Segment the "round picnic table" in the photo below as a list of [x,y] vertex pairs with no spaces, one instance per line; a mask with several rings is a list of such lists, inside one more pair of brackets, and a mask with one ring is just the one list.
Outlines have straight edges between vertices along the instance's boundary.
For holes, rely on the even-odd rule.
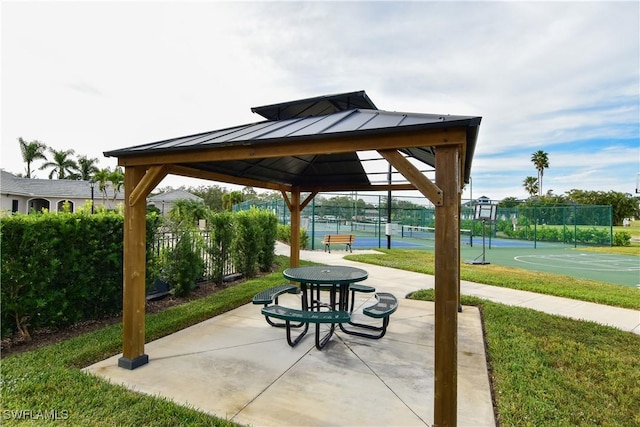
[[[349,284],[362,281],[368,279],[368,272],[359,268],[344,266],[305,266],[303,267],[294,267],[286,269],[283,273],[284,277],[292,281],[299,282],[301,285],[303,310],[309,310],[318,309],[322,306],[345,311],[348,309]],[[322,304],[320,300],[320,290],[330,290],[330,302]],[[308,290],[311,294],[311,300],[307,295]],[[317,297],[313,298],[314,292]]]

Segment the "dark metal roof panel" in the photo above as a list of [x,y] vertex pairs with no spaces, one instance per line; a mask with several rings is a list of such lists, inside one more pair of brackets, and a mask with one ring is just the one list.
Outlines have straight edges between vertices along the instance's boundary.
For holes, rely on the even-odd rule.
[[356,153],[342,153],[344,154],[296,156],[279,158],[257,159],[217,162],[197,163],[188,164],[187,166],[201,170],[235,176],[247,179],[266,180],[274,183],[300,185],[316,185],[320,181],[323,185],[344,184],[366,185],[370,183]]
[[105,156],[124,157],[143,153],[148,154],[155,152],[191,150],[219,144],[238,144],[248,142],[255,142],[286,138],[320,138],[324,136],[331,136],[337,133],[370,132],[392,132],[411,127],[417,128],[422,127],[430,128],[456,125],[465,126],[473,126],[475,118],[479,124],[479,118],[463,116],[446,116],[447,120],[443,121],[440,115],[425,115],[410,113],[399,113],[376,110],[354,110],[336,113],[326,116],[262,122],[188,136],[105,152]]
[[353,111],[346,111],[342,112],[336,113],[327,116],[323,116],[320,120],[316,120],[306,126],[300,128],[288,134],[292,137],[319,134],[325,133],[329,129],[335,129],[336,126],[347,117],[353,113]]
[[[106,152],[106,156],[123,157],[171,152],[181,152],[245,144],[266,144],[277,141],[298,140],[319,140],[336,136],[369,135],[460,126],[467,128],[467,161],[465,165],[465,181],[470,175],[471,162],[477,138],[481,117],[407,113],[377,110],[362,91],[334,96],[314,98],[252,109],[268,117],[277,111],[278,120],[270,120],[197,134]],[[197,169],[250,179],[296,185],[365,185],[370,183],[356,152],[335,155],[287,156],[271,159],[247,159],[239,161],[192,163],[184,165]],[[435,150],[431,147],[401,149],[405,155],[431,166],[435,166]],[[352,108],[355,99],[363,105],[359,108]],[[330,114],[316,115],[329,110]]]
[[252,112],[259,114],[268,120],[283,120],[291,118],[305,117],[331,114],[339,111],[350,110],[362,108],[367,109],[378,109],[369,98],[363,90],[353,92],[315,97],[269,105],[251,108]]

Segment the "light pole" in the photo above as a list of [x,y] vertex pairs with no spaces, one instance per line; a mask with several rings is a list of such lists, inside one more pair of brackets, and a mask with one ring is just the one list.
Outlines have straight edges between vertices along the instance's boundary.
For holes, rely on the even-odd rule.
[[91,190],[91,214],[94,214],[94,192],[95,182],[92,178],[89,182]]

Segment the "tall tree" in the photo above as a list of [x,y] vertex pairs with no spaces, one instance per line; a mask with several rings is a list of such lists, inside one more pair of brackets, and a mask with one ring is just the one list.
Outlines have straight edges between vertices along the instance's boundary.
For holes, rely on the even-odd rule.
[[530,196],[534,196],[539,191],[537,178],[530,176],[526,177],[523,183],[523,186]]
[[112,185],[114,193],[113,197],[113,201],[115,201],[118,193],[121,191],[124,184],[124,173],[121,167],[116,167],[114,171],[109,174],[108,180]]
[[222,195],[222,205],[223,209],[228,211],[232,211],[233,205],[243,202],[243,196],[242,192],[238,191],[231,191],[233,192],[226,193]]
[[512,208],[517,206],[521,204],[521,201],[514,197],[510,196],[503,199],[499,202],[498,206],[504,208]]
[[637,198],[634,198],[631,194],[612,191],[607,192],[599,191],[588,191],[573,189],[566,193],[569,200],[576,203],[588,205],[611,205],[614,225],[622,225],[624,218],[632,217],[636,215],[637,211]]
[[541,150],[539,150],[532,154],[531,160],[534,164],[538,172],[538,180],[537,184],[538,188],[538,195],[542,197],[542,182],[544,170],[549,167],[548,153]]
[[102,194],[102,198],[103,206],[106,202],[107,196],[107,185],[109,181],[109,177],[112,172],[111,172],[109,168],[103,168],[96,172],[93,177],[94,181],[98,184],[98,188]]
[[27,165],[26,170],[26,178],[31,178],[31,163],[36,160],[40,159],[43,160],[48,160],[44,153],[47,148],[46,144],[36,140],[29,142],[25,141],[21,136],[18,139],[23,159]]
[[97,166],[98,160],[97,158],[89,158],[85,155],[79,157],[77,162],[78,168],[78,178],[85,181],[88,181],[92,179],[95,173],[97,173],[99,170]]
[[209,209],[215,212],[219,212],[223,210],[222,203],[222,197],[226,190],[216,185],[210,186],[200,186],[196,188],[191,187],[187,189],[187,191],[202,198]]
[[75,161],[69,157],[75,153],[73,149],[65,150],[56,150],[49,147],[49,150],[52,155],[52,161],[47,162],[39,168],[41,169],[51,168],[48,178],[52,180],[54,175],[57,175],[57,179],[65,179],[70,177],[73,178],[78,171],[78,167]]
[[169,219],[179,224],[183,224],[192,227],[198,225],[198,220],[207,218],[207,213],[208,209],[204,202],[198,200],[182,199],[178,199],[173,204],[172,208],[169,210],[168,215]]

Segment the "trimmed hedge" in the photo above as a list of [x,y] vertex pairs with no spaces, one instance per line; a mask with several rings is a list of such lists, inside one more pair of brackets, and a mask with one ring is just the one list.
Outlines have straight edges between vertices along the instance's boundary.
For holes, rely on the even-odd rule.
[[[0,308],[1,334],[3,338],[18,332],[28,337],[29,331],[45,328],[60,329],[81,321],[101,318],[122,312],[123,256],[123,215],[111,212],[100,212],[94,215],[65,213],[51,214],[14,215],[0,218],[0,228],[2,285],[0,289]],[[156,237],[158,218],[155,214],[147,215],[147,287],[156,278],[162,277],[167,279],[177,295],[188,295],[204,272],[204,262],[201,254],[208,253],[215,261],[211,279],[220,283],[228,256],[232,256],[237,271],[249,278],[255,276],[258,270],[269,271],[274,261],[274,248],[277,231],[277,222],[274,213],[255,209],[234,214],[224,212],[209,217],[213,238],[208,242],[210,246],[203,249],[204,241],[198,233],[182,230],[175,232],[178,239],[176,247],[154,252],[152,243]]]
[[256,276],[258,270],[265,272],[270,270],[275,258],[274,248],[277,235],[277,219],[273,213],[269,211],[252,208],[249,210],[236,212],[234,216],[234,222],[235,234],[231,249],[233,262],[237,270],[246,278],[251,278]]
[[2,218],[0,222],[2,285],[0,290],[1,304],[2,337],[18,331],[27,336],[30,330],[42,328],[59,328],[87,319],[95,319],[120,312],[122,308],[122,274],[123,216],[113,213],[103,212],[94,215],[70,214],[16,215]]
[[[291,244],[291,226],[289,225],[277,224],[277,240],[278,240],[287,244]],[[301,249],[307,249],[309,246],[309,237],[305,228],[300,228],[300,232],[299,244]]]

